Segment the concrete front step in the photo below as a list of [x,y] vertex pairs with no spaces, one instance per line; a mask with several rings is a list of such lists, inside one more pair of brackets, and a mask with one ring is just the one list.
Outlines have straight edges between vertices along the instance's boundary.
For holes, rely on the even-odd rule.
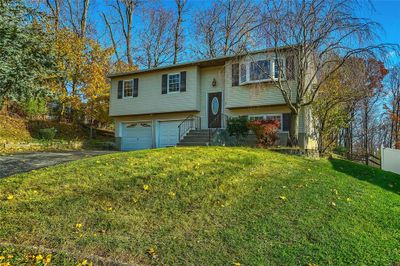
[[177,146],[206,146],[208,145],[209,137],[209,131],[208,129],[204,129],[202,130],[192,130],[187,133]]
[[181,142],[176,145],[178,146],[207,146],[208,143],[206,142]]
[[200,136],[186,135],[181,142],[208,142],[209,140],[208,134],[207,136]]

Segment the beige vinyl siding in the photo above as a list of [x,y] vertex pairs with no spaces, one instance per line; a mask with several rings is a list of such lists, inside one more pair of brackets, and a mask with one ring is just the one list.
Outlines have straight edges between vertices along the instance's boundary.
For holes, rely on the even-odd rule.
[[[234,108],[248,106],[280,105],[286,103],[279,89],[275,87],[271,82],[262,82],[254,84],[250,84],[237,86],[232,87],[232,65],[233,61],[227,61],[225,65],[225,88],[226,104],[226,108]],[[272,54],[260,54],[251,57],[247,57],[239,60],[239,64],[253,61],[254,60],[269,59],[273,58]],[[291,98],[295,100],[296,93],[293,89]],[[294,81],[290,81],[293,85]]]
[[[186,67],[168,70],[163,70],[152,72],[138,74],[122,77],[112,79],[111,84],[112,86],[110,94],[110,116],[117,116],[156,113],[199,110],[198,89],[198,66],[192,66],[190,67]],[[161,94],[161,82],[163,74],[168,74],[179,73],[182,71],[186,71],[186,91],[167,94]],[[139,78],[139,86],[138,97],[118,99],[117,97],[118,83],[119,80],[129,80],[135,78]]]

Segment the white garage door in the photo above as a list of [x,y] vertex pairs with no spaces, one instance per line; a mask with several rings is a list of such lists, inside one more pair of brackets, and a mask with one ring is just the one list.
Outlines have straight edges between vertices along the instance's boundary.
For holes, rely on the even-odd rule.
[[158,134],[159,138],[158,146],[161,147],[175,146],[179,141],[178,138],[178,128],[179,124],[183,121],[177,120],[179,121],[163,121],[159,122],[159,130]]
[[135,122],[131,123],[124,123],[122,127],[122,138],[121,149],[125,151],[130,150],[136,150],[147,149],[152,147],[152,124],[148,122]]

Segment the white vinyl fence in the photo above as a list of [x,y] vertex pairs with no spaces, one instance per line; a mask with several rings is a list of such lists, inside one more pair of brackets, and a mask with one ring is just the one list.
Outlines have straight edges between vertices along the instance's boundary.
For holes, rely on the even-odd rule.
[[387,148],[382,147],[381,152],[381,163],[382,169],[386,171],[390,171],[395,173],[400,174],[400,150],[398,150]]

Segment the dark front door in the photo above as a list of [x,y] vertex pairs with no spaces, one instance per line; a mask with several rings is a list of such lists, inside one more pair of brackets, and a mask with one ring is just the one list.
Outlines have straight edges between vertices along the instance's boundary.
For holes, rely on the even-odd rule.
[[208,96],[208,127],[211,128],[221,128],[221,121],[222,101],[222,92],[217,92],[215,93],[209,93]]

